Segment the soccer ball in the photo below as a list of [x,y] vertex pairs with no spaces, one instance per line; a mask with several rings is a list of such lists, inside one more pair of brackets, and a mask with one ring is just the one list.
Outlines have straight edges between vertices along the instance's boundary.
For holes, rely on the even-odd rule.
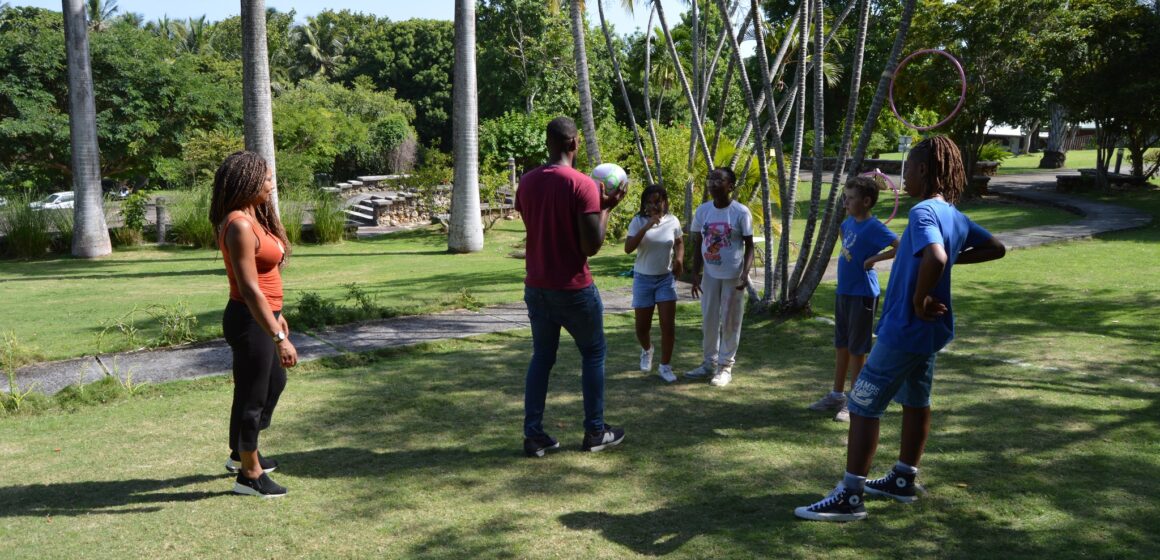
[[611,163],[604,163],[597,166],[591,173],[591,178],[603,187],[605,193],[610,193],[618,189],[627,189],[628,179],[627,175],[624,169],[618,165]]

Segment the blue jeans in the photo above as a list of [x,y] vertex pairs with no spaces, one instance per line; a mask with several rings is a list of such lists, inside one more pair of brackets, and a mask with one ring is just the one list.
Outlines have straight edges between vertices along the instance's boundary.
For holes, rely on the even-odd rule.
[[581,379],[585,416],[584,427],[587,432],[603,429],[604,388],[606,345],[603,327],[603,305],[595,284],[579,290],[550,290],[525,286],[525,299],[532,330],[533,354],[526,373],[524,434],[526,438],[545,434],[542,424],[550,372],[556,361],[561,327],[567,330],[574,340],[581,355]]

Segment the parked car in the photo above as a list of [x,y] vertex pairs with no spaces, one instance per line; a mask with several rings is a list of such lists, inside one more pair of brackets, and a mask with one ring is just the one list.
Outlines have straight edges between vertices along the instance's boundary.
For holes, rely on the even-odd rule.
[[50,194],[41,200],[30,203],[30,208],[37,209],[70,209],[74,208],[74,193],[71,191],[63,191]]

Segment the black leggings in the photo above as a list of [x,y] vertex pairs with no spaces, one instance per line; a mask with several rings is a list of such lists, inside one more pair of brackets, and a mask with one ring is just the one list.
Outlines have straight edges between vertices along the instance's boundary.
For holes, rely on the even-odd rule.
[[[271,417],[287,381],[286,372],[281,366],[275,343],[253,317],[245,303],[230,299],[225,309],[222,324],[225,338],[232,350],[233,362],[234,393],[229,428],[229,448],[233,451],[253,451],[257,449],[259,432],[269,426]],[[275,312],[277,318],[281,313]]]

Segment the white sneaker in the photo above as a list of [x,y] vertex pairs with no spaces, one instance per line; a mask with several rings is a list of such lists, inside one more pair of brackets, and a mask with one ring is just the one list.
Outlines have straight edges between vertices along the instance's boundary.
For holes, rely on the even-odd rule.
[[668,364],[661,364],[658,369],[658,374],[665,382],[671,383],[677,380],[677,377],[674,373],[671,366]]
[[850,417],[848,409],[846,405],[843,405],[841,409],[837,412],[833,420],[837,422],[841,422],[850,423]]
[[646,350],[642,349],[640,357],[640,370],[643,372],[651,371],[653,352],[654,354],[655,347],[651,347]]
[[721,387],[727,386],[731,381],[732,378],[731,373],[731,368],[725,367],[721,367],[710,381],[710,384],[714,386]]
[[714,364],[706,363],[702,363],[696,368],[685,373],[684,376],[691,379],[700,379],[712,374],[715,368]]

